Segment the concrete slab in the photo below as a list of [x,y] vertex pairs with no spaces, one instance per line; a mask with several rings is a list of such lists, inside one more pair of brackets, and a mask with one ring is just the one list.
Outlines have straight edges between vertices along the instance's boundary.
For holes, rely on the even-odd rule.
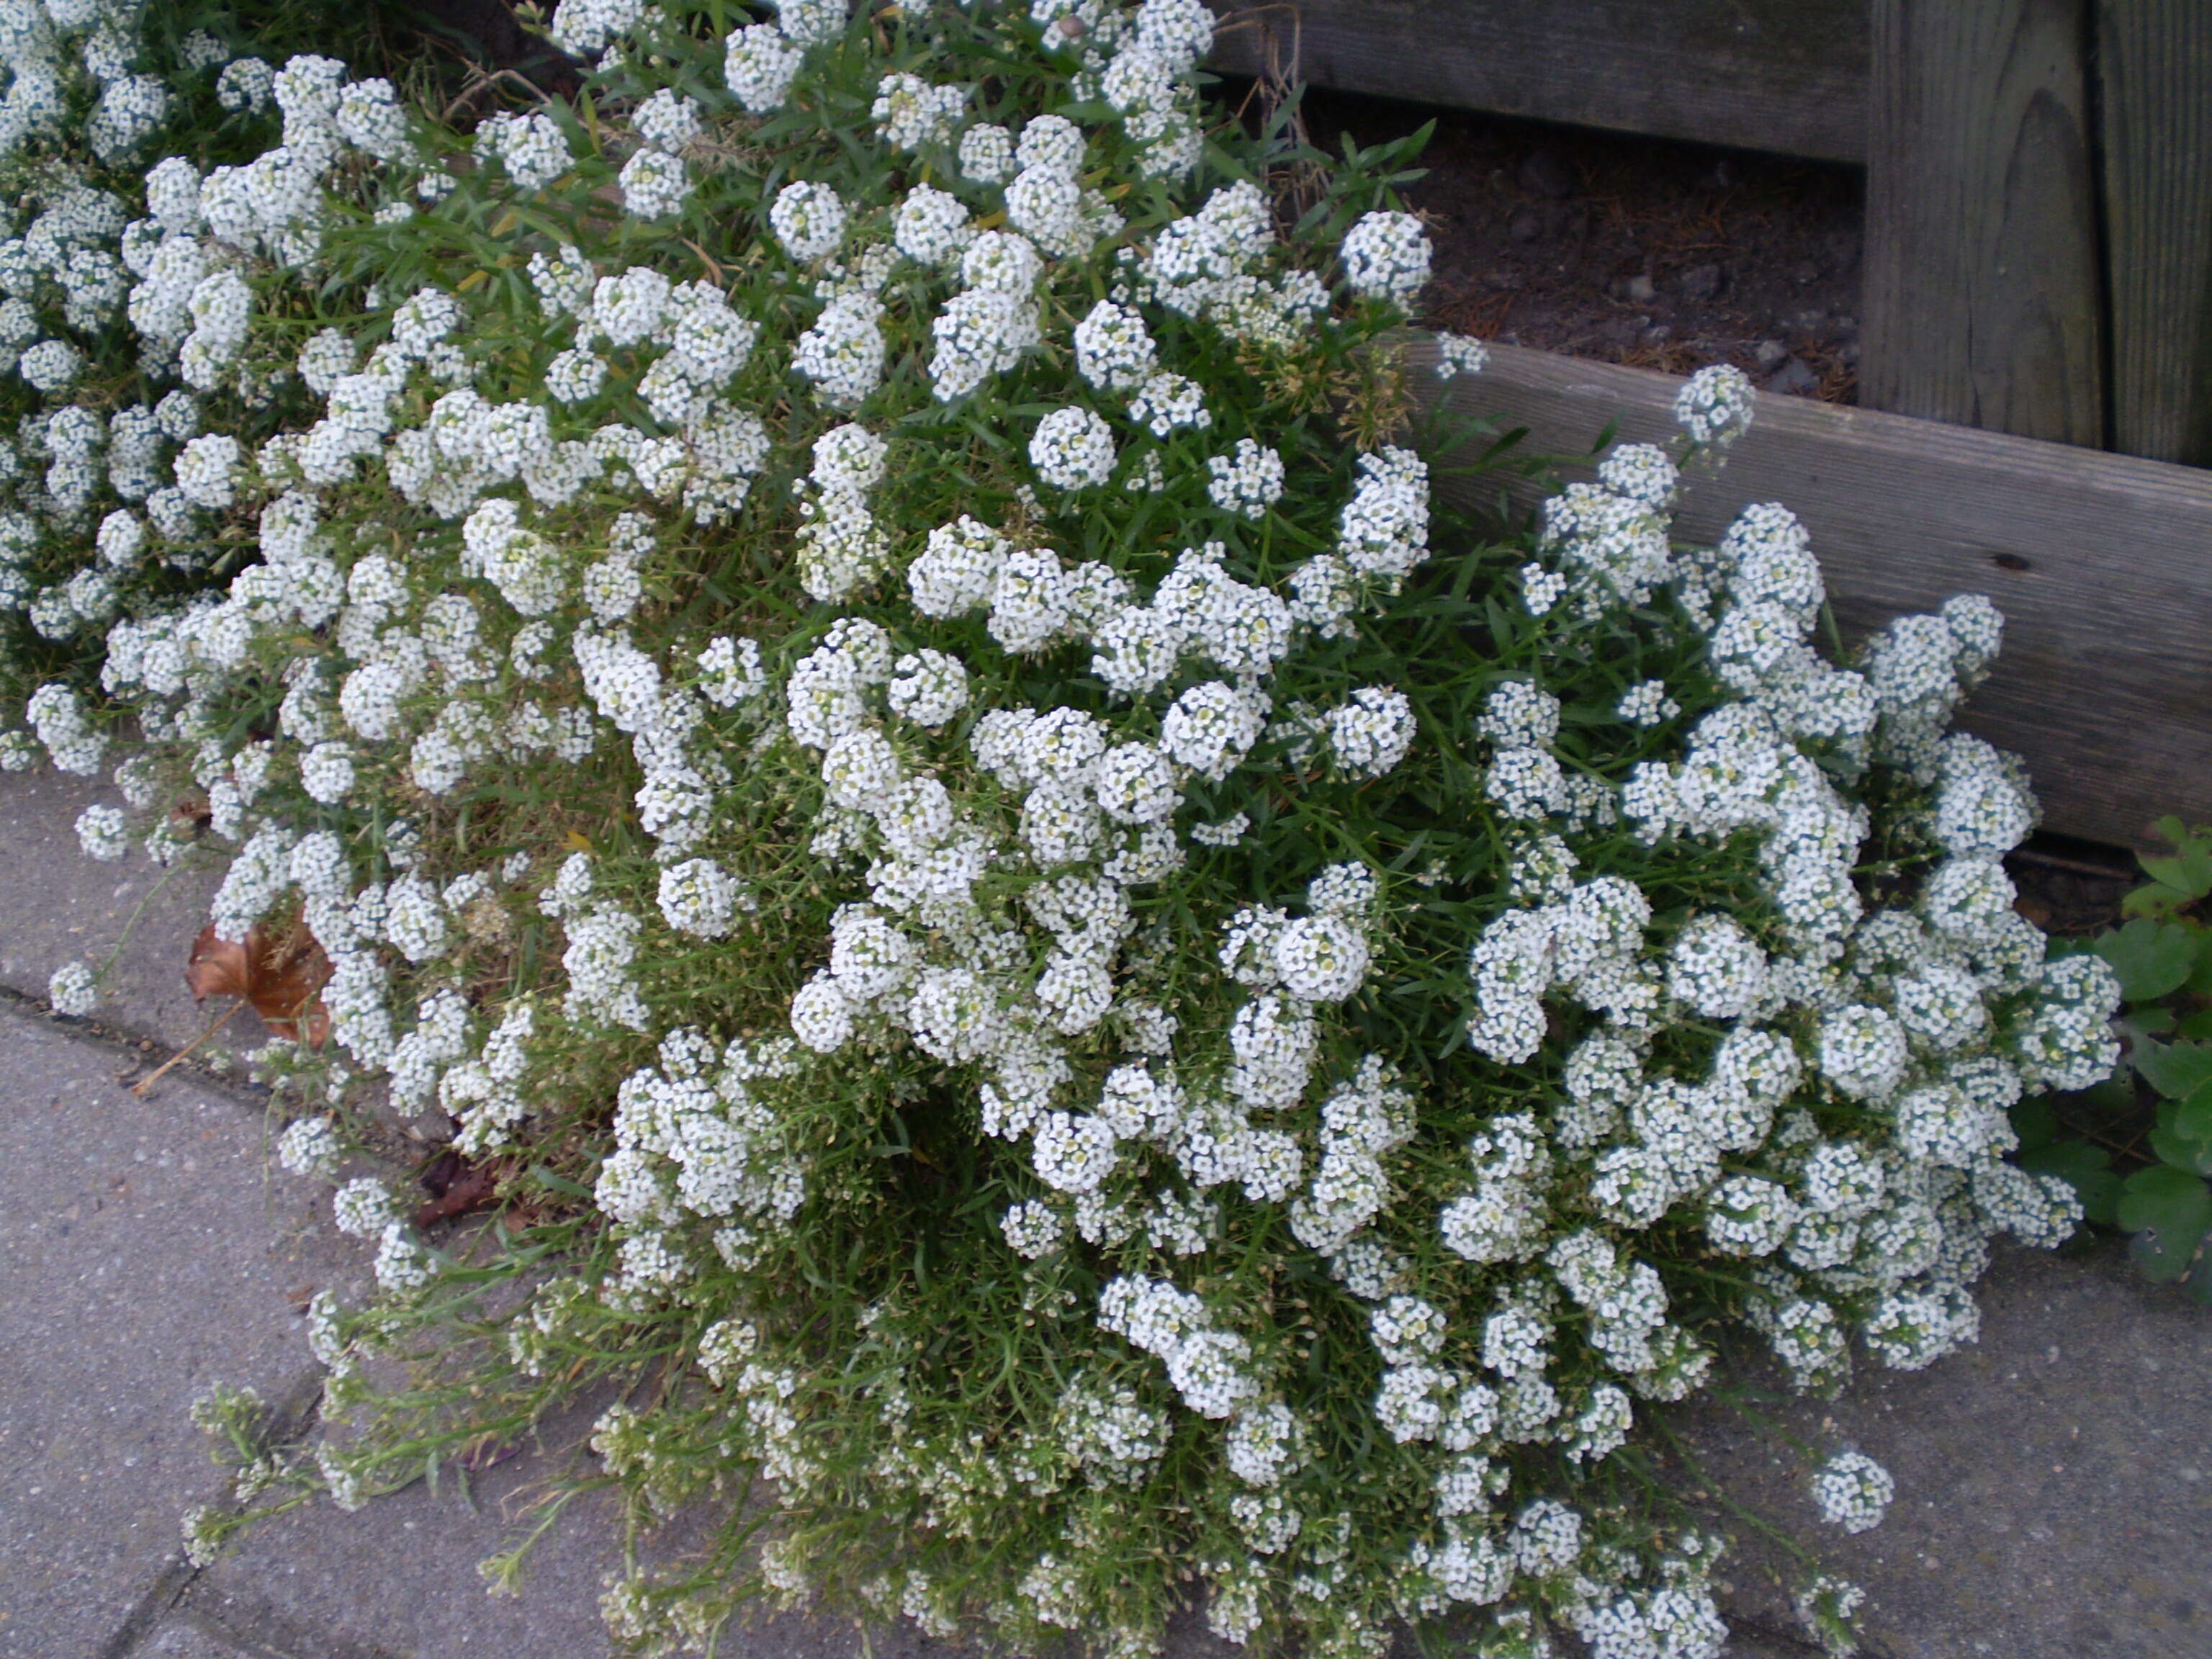
[[[526,1528],[525,1512],[561,1470],[599,1413],[596,1406],[575,1409],[543,1434],[543,1443],[477,1476],[466,1493],[449,1480],[434,1493],[422,1482],[347,1514],[325,1503],[292,1512],[258,1529],[193,1581],[178,1606],[180,1613],[269,1645],[270,1652],[292,1659],[282,1632],[319,1632],[333,1646],[299,1659],[450,1659],[513,1651],[592,1659],[612,1651],[596,1604],[623,1563],[618,1508],[605,1492],[580,1498],[531,1555],[519,1595],[493,1598],[477,1573],[479,1561],[512,1547]],[[908,1621],[866,1632],[841,1619],[765,1612],[727,1635],[720,1651],[750,1659],[981,1659],[981,1649],[928,1640]],[[712,1511],[681,1516],[638,1544],[647,1563],[674,1563],[706,1538]],[[1232,1651],[1190,1620],[1171,1634],[1169,1659],[1231,1659]]]
[[100,1652],[179,1553],[179,1516],[191,1504],[219,1497],[222,1483],[188,1411],[211,1383],[252,1384],[273,1405],[310,1372],[301,1311],[314,1286],[352,1282],[354,1250],[326,1225],[327,1188],[264,1171],[260,1122],[245,1105],[173,1074],[142,1101],[112,1080],[123,1056],[12,1005],[0,1006],[0,1659],[63,1659]]
[[326,1632],[379,1659],[443,1659],[443,1656],[518,1652],[595,1656],[610,1646],[595,1607],[602,1574],[620,1563],[620,1547],[606,1505],[585,1505],[542,1544],[520,1597],[494,1599],[476,1571],[478,1561],[511,1547],[514,1535],[501,1509],[521,1481],[548,1472],[541,1459],[516,1458],[477,1484],[474,1509],[450,1481],[436,1494],[421,1483],[348,1514],[325,1502],[304,1507],[252,1530],[192,1582],[182,1607],[241,1632],[292,1628]]
[[[449,1483],[436,1495],[422,1484],[374,1501],[350,1516],[325,1504],[293,1512],[257,1530],[193,1582],[180,1606],[242,1632],[284,1626],[326,1632],[377,1659],[462,1659],[463,1656],[531,1651],[590,1659],[611,1650],[597,1609],[597,1598],[622,1561],[615,1507],[592,1496],[579,1501],[533,1553],[519,1596],[489,1595],[476,1570],[478,1561],[508,1548],[520,1535],[519,1510],[556,1465],[551,1455],[532,1454],[512,1460],[475,1482],[473,1506]],[[833,1621],[787,1614],[753,1626],[733,1650],[758,1659],[912,1659],[926,1648],[939,1659],[960,1659],[957,1650],[923,1642],[912,1627],[876,1633],[866,1650],[857,1629]]]
[[[213,849],[198,850],[166,871],[134,848],[121,862],[103,865],[83,856],[75,830],[76,817],[87,805],[120,799],[112,785],[42,769],[26,774],[0,774],[0,842],[9,855],[0,862],[0,987],[43,1000],[52,973],[68,961],[83,959],[102,971],[97,1021],[129,1036],[149,1039],[164,1057],[197,1037],[222,1008],[196,1005],[183,980],[191,942],[207,920],[209,902],[222,878],[221,860]],[[210,1048],[246,1052],[267,1040],[267,1032],[249,1009],[227,1024]]]
[[[2212,1646],[2212,1313],[2136,1277],[2120,1249],[2104,1243],[2057,1256],[2021,1249],[2003,1252],[1983,1286],[1980,1343],[1917,1374],[1863,1368],[1847,1395],[1833,1402],[1794,1401],[1759,1409],[1774,1428],[1762,1431],[1713,1407],[1684,1414],[1701,1462],[1735,1499],[1818,1549],[1832,1568],[1865,1588],[1869,1653],[1892,1659],[2207,1659]],[[1881,1525],[1854,1538],[1820,1522],[1806,1485],[1810,1466],[1786,1437],[1810,1447],[1814,1462],[1845,1447],[1864,1451],[1894,1476],[1898,1494]],[[1737,1607],[1776,1631],[1790,1625],[1776,1555],[1748,1538],[1732,1573]]]
[[133,1653],[132,1659],[263,1659],[263,1653],[238,1645],[223,1636],[191,1624],[175,1621],[162,1627]]
[[[540,1542],[518,1597],[494,1599],[484,1591],[475,1564],[509,1547],[517,1534],[502,1512],[539,1486],[548,1460],[534,1455],[515,1459],[477,1484],[473,1508],[452,1489],[435,1496],[421,1484],[346,1515],[325,1504],[278,1518],[199,1576],[185,1593],[179,1609],[240,1634],[305,1629],[325,1632],[337,1643],[326,1654],[300,1653],[299,1659],[450,1659],[503,1652],[557,1654],[567,1659],[594,1659],[612,1650],[597,1611],[597,1598],[622,1559],[612,1505],[580,1499],[556,1532]],[[843,1621],[799,1613],[763,1617],[726,1635],[720,1650],[748,1659],[980,1659],[981,1649],[927,1640],[908,1621],[866,1632]],[[1169,1659],[1227,1659],[1237,1651],[1214,1640],[1196,1620],[1183,1620],[1170,1635]],[[269,1651],[292,1659],[293,1649],[272,1644]]]
[[302,1626],[264,1606],[241,1603],[216,1611],[205,1606],[177,1605],[166,1613],[161,1623],[143,1644],[127,1650],[127,1659],[392,1659],[388,1650],[360,1645],[327,1630]]

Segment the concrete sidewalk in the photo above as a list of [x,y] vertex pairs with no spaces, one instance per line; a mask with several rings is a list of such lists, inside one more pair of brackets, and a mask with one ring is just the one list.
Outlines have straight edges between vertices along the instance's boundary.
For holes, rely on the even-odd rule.
[[[607,1650],[594,1604],[619,1548],[605,1517],[581,1513],[544,1542],[520,1601],[486,1596],[475,1565],[513,1541],[502,1506],[543,1479],[555,1454],[525,1454],[476,1481],[473,1500],[417,1486],[346,1516],[325,1504],[284,1516],[202,1572],[184,1565],[176,1522],[186,1506],[222,1498],[224,1483],[187,1415],[192,1399],[220,1380],[304,1411],[314,1389],[302,1310],[317,1286],[348,1293],[367,1281],[367,1249],[330,1229],[326,1188],[275,1170],[260,1103],[249,1093],[179,1068],[139,1101],[116,1078],[157,1061],[204,1027],[180,980],[213,877],[82,860],[70,825],[96,790],[52,776],[1,780],[0,925],[0,987],[35,999],[63,959],[107,957],[136,914],[97,1017],[120,1038],[105,1041],[15,1003],[0,1004],[0,1659],[436,1659],[496,1651],[587,1657]],[[1792,1531],[1868,1589],[1869,1654],[1885,1659],[2212,1659],[2212,1315],[2136,1278],[2110,1243],[2062,1255],[2003,1254],[1984,1285],[1981,1344],[1917,1375],[1865,1371],[1839,1402],[1777,1401],[1759,1431],[1705,1407],[1681,1419],[1701,1465],[1739,1503]],[[1881,1528],[1848,1540],[1816,1522],[1792,1439],[1820,1455],[1855,1444],[1891,1468],[1899,1496]],[[1741,1656],[1802,1656],[1766,1554],[1750,1543],[1727,1574]],[[864,1651],[852,1627],[786,1617],[726,1642],[725,1653],[829,1659]],[[904,1627],[875,1633],[869,1651],[883,1656],[951,1652]],[[1178,1654],[1230,1651],[1188,1631]]]
[[[608,1650],[595,1605],[605,1575],[620,1564],[611,1516],[582,1512],[544,1540],[521,1598],[496,1601],[483,1591],[476,1563],[513,1544],[512,1505],[552,1471],[559,1449],[524,1454],[477,1480],[467,1497],[451,1481],[436,1495],[420,1484],[349,1516],[322,1504],[280,1517],[201,1571],[184,1561],[178,1522],[191,1504],[225,1502],[227,1481],[188,1413],[214,1383],[249,1386],[309,1433],[319,1374],[306,1347],[304,1308],[319,1287],[358,1297],[367,1283],[367,1250],[330,1228],[327,1186],[270,1169],[258,1103],[175,1073],[138,1100],[122,1080],[138,1056],[9,1001],[0,1006],[0,1659],[418,1659],[493,1653],[593,1656]],[[861,1649],[850,1628],[786,1618],[757,1632],[749,1652],[840,1659]],[[914,1649],[895,1632],[873,1648],[887,1656]]]

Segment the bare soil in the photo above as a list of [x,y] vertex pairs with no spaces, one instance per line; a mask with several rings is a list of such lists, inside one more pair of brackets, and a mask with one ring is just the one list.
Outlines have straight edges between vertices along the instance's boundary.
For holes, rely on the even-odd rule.
[[1482,337],[1679,374],[1721,362],[1741,367],[1766,390],[1856,402],[1863,170],[1629,135],[1571,128],[1309,88],[1302,107],[1313,141],[1334,154],[1345,132],[1364,145],[1407,135],[1432,119],[1436,129],[1419,163],[1427,173],[1406,192],[1409,206],[1429,219],[1437,256],[1426,322]]

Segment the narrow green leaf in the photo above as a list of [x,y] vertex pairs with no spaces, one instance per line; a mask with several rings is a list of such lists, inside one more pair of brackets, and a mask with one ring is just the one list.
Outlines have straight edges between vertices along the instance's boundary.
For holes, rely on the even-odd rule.
[[589,1200],[594,1195],[592,1188],[556,1174],[543,1164],[531,1166],[530,1173],[532,1179],[544,1188],[568,1196]]

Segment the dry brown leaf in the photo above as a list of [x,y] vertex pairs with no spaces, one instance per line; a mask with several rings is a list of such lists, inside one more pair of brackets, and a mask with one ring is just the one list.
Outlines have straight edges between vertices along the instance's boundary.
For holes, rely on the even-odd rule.
[[425,1229],[441,1220],[468,1213],[495,1202],[500,1172],[490,1164],[474,1163],[450,1153],[454,1163],[441,1173],[441,1180],[434,1183],[426,1177],[424,1183],[434,1194],[433,1198],[417,1207],[414,1224]]
[[273,1034],[319,1048],[328,1038],[330,1021],[319,994],[332,973],[329,960],[312,934],[298,925],[279,934],[255,924],[244,942],[219,939],[212,922],[204,928],[192,945],[185,973],[187,985],[198,1001],[214,995],[235,996],[249,1003]]

